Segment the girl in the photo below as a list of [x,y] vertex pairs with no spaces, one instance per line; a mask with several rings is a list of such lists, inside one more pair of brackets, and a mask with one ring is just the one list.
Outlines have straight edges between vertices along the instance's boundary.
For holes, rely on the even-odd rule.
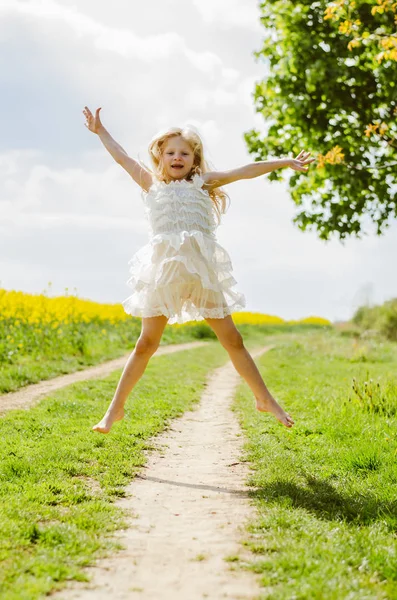
[[124,405],[130,392],[144,372],[150,358],[157,350],[167,321],[171,323],[205,319],[227,351],[236,370],[245,379],[256,399],[256,407],[259,411],[272,413],[282,424],[289,428],[295,423],[277,402],[268,390],[231,317],[232,312],[245,307],[245,296],[233,289],[236,281],[231,274],[232,266],[228,253],[216,240],[215,231],[225,210],[226,195],[220,186],[242,179],[257,177],[278,168],[287,167],[300,171],[308,171],[307,164],[313,161],[309,153],[301,151],[297,157],[252,163],[229,171],[217,172],[209,170],[199,135],[190,128],[172,128],[154,137],[149,146],[149,154],[153,164],[153,171],[129,157],[122,147],[112,138],[101,122],[98,108],[94,116],[86,105],[83,111],[88,129],[97,135],[116,162],[122,166],[141,187],[146,216],[149,222],[150,241],[132,256],[129,283],[134,293],[122,303],[127,314],[142,317],[142,330],[133,352],[127,362],[110,405],[102,420],[92,428],[95,432],[108,433],[114,423],[124,417]]

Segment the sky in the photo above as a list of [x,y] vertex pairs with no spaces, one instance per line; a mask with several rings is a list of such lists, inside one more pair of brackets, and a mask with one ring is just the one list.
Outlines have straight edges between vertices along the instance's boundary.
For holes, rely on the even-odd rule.
[[[148,241],[148,229],[139,187],[112,158],[96,135],[85,129],[82,111],[86,104],[93,112],[99,105],[104,126],[129,155],[150,164],[147,149],[150,139],[162,128],[192,124],[201,132],[207,156],[218,170],[227,170],[253,162],[242,136],[253,127],[265,133],[267,124],[255,110],[253,98],[255,83],[267,75],[267,66],[253,56],[261,47],[264,32],[256,0],[160,0],[99,2],[95,0],[0,0],[0,287],[33,293],[70,294],[100,302],[120,303],[131,293],[127,283],[129,258]],[[217,231],[218,240],[231,255],[237,287],[246,297],[246,310],[297,319],[316,314],[334,321],[349,319],[361,303],[379,303],[397,295],[394,261],[397,254],[397,223],[393,224],[382,238],[370,233],[362,239],[320,241],[315,232],[302,232],[292,222],[297,210],[289,195],[287,182],[269,182],[266,175],[224,186],[232,201]]]

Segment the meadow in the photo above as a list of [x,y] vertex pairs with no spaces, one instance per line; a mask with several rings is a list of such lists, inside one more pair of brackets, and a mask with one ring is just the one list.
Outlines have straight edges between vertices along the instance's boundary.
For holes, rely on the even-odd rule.
[[[257,518],[249,524],[244,541],[244,561],[238,555],[224,557],[232,569],[249,569],[260,575],[262,599],[294,599],[355,600],[397,598],[396,538],[397,524],[397,437],[396,343],[379,337],[363,338],[353,329],[337,330],[324,320],[315,318],[292,323],[270,315],[236,313],[233,317],[249,349],[270,344],[274,347],[257,361],[267,385],[297,421],[292,431],[256,412],[249,387],[242,381],[236,393],[233,409],[240,421],[246,440],[242,459],[251,464],[250,497],[257,509]],[[172,425],[172,420],[199,402],[209,372],[228,361],[227,354],[205,323],[167,326],[162,344],[205,338],[209,344],[173,355],[158,356],[151,361],[128,402],[126,418],[108,437],[95,434],[90,429],[105,410],[119,378],[120,370],[103,379],[79,382],[53,393],[29,410],[13,410],[0,418],[0,596],[12,600],[42,598],[72,579],[85,580],[84,567],[100,556],[116,552],[120,545],[111,534],[124,525],[126,516],[114,500],[124,496],[127,485],[145,464],[145,451],[154,448],[155,435]],[[118,305],[102,305],[72,297],[52,298],[2,291],[0,327],[2,350],[0,383],[4,392],[43,379],[119,356],[132,349],[140,331],[140,320],[125,316]]]
[[249,388],[243,382],[237,393],[234,406],[246,435],[245,458],[252,467],[250,482],[254,489],[251,496],[257,508],[257,518],[250,526],[246,542],[253,555],[249,562],[239,562],[238,557],[229,557],[230,562],[260,574],[264,591],[261,597],[282,600],[300,599],[349,600],[391,599],[397,597],[397,381],[397,345],[380,339],[360,341],[328,331],[326,335],[314,333],[279,340],[276,347],[259,360],[260,369],[268,384],[278,397],[283,399],[292,415],[297,417],[297,425],[290,431],[284,431],[273,421],[263,419],[251,409]]
[[28,411],[18,410],[9,412],[0,419],[0,523],[0,597],[9,600],[31,600],[41,598],[71,579],[85,580],[83,567],[107,552],[114,552],[120,545],[111,538],[111,533],[124,525],[125,517],[121,509],[115,506],[114,500],[124,495],[126,486],[145,463],[144,451],[152,448],[151,438],[168,426],[171,420],[196,404],[203,390],[208,371],[224,363],[227,358],[215,342],[207,346],[179,353],[177,366],[173,355],[160,356],[150,363],[134,390],[134,400],[128,406],[122,427],[115,427],[110,437],[92,433],[91,428],[105,410],[119,378],[121,369],[105,379],[77,383],[52,394]]

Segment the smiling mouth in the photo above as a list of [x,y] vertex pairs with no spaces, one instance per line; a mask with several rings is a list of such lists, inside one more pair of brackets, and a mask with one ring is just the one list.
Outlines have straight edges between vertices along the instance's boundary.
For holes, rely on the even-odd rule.
[[180,169],[183,168],[183,165],[173,165],[172,168]]

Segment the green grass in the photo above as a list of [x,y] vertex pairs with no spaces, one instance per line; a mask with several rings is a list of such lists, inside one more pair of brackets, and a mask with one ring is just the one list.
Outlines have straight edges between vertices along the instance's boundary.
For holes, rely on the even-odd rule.
[[200,398],[208,372],[226,362],[228,353],[217,343],[211,343],[207,346],[175,354],[156,357],[151,361],[128,401],[126,419],[121,423],[116,423],[109,437],[91,432],[91,427],[103,415],[113,394],[121,371],[116,372],[104,380],[81,382],[56,392],[29,411],[12,411],[0,420],[0,434],[2,442],[0,449],[0,596],[11,600],[28,600],[40,598],[70,579],[84,579],[83,567],[105,553],[118,547],[111,534],[123,524],[124,515],[112,500],[125,494],[125,487],[145,463],[144,450],[151,448],[151,438],[167,427],[170,420],[192,407]]
[[[0,318],[0,394],[11,392],[30,384],[80,370],[123,355],[134,348],[141,331],[141,319],[134,317],[115,323],[98,319],[85,323],[79,321],[68,324],[58,324],[55,330],[50,323],[34,326],[16,319],[5,319]],[[210,327],[204,322],[192,322],[180,327],[166,325],[161,341],[161,346],[199,340],[215,340],[216,336]],[[264,338],[278,334],[287,334],[292,331],[308,331],[320,327],[313,325],[281,325],[265,326],[240,325],[239,328],[243,335],[262,342]]]
[[[134,348],[141,330],[141,319],[133,318],[115,323],[97,320],[86,323],[80,322],[60,326],[57,330],[52,329],[50,324],[34,327],[26,323],[13,324],[12,319],[5,321],[0,319],[0,395],[16,390],[26,385],[55,377],[59,375],[77,371],[123,355]],[[199,339],[214,339],[215,335],[208,326],[198,323],[179,328],[166,325],[160,345],[166,345],[186,342]],[[11,333],[13,337],[9,340]]]
[[[249,483],[254,487],[252,497],[257,509],[257,519],[250,525],[246,544],[252,553],[252,561],[239,565],[261,574],[262,598],[278,600],[342,600],[391,599],[397,597],[397,481],[396,390],[397,348],[396,344],[373,341],[362,343],[331,333],[327,335],[314,333],[303,338],[280,339],[277,347],[259,359],[260,370],[269,388],[296,420],[294,429],[288,430],[271,417],[259,414],[252,408],[251,393],[245,382],[239,386],[234,405],[247,437],[244,457],[251,463],[252,471]],[[372,401],[375,391],[379,390],[375,410]],[[370,384],[373,393],[370,402],[368,392]]]

